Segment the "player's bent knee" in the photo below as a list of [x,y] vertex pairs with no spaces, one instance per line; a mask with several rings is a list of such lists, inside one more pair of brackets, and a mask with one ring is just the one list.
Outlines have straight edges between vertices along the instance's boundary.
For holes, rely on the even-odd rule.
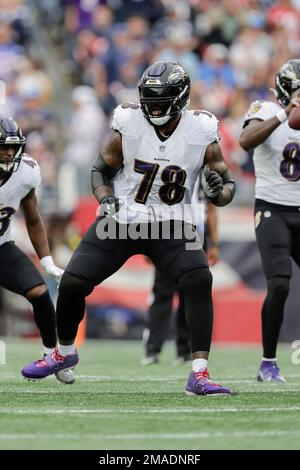
[[46,285],[45,284],[41,284],[27,291],[25,295],[26,299],[30,302],[30,301],[35,299],[39,297],[44,294],[48,290]]
[[279,299],[286,299],[288,295],[289,291],[289,288],[290,278],[288,277],[275,276],[277,277],[273,277],[268,280],[268,293],[274,296]]
[[94,287],[92,284],[85,280],[74,276],[67,272],[64,272],[59,287],[59,295],[69,295],[73,297],[80,297],[84,296],[85,297],[89,295],[93,291]]
[[204,267],[205,268],[197,268],[187,272],[183,275],[181,277],[178,282],[178,286],[180,290],[186,291],[196,289],[204,289],[211,290],[212,286],[212,275],[208,268]]

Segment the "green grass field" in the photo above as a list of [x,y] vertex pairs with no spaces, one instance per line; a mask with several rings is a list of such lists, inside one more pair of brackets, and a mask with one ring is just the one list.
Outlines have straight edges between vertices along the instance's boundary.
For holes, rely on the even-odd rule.
[[7,364],[0,367],[0,449],[190,449],[300,449],[300,367],[291,363],[291,348],[281,347],[278,354],[282,370],[287,380],[286,384],[280,385],[256,383],[255,376],[260,357],[259,348],[214,346],[209,368],[213,378],[234,388],[240,394],[232,397],[189,397],[183,394],[190,365],[173,366],[174,356],[173,345],[167,344],[161,358],[161,363],[149,366],[140,366],[139,362],[142,352],[142,346],[139,342],[105,341],[88,341],[80,350],[80,363],[76,370],[77,378],[75,385],[63,385],[51,377],[35,383],[23,380],[19,372],[23,365],[40,355],[39,343],[5,339],[7,351]]

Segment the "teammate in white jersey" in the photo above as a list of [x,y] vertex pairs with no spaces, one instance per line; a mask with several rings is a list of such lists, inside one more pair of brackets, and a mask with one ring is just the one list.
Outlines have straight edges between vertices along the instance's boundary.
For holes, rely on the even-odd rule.
[[283,319],[284,307],[289,291],[289,283],[292,272],[291,256],[300,267],[300,131],[290,128],[288,124],[288,116],[295,105],[299,107],[300,99],[300,60],[290,60],[281,67],[275,78],[275,96],[277,101],[262,102],[258,101],[252,103],[245,117],[244,128],[240,137],[240,144],[245,150],[254,149],[254,162],[256,178],[255,201],[255,222],[256,236],[267,281],[267,295],[262,308],[262,326],[263,356],[257,377],[258,381],[279,382],[285,382],[277,364],[276,353],[279,334]]
[[85,297],[91,293],[94,287],[118,270],[130,256],[140,253],[149,257],[160,271],[177,283],[185,297],[185,309],[193,356],[192,369],[186,389],[186,394],[232,394],[231,390],[210,380],[207,368],[207,362],[211,341],[213,311],[211,290],[212,278],[203,249],[189,250],[190,240],[195,240],[195,229],[192,224],[191,209],[191,197],[196,180],[203,165],[207,165],[204,170],[206,180],[204,190],[213,203],[220,206],[228,204],[233,198],[235,186],[224,162],[218,142],[218,122],[213,115],[205,111],[187,111],[190,89],[190,80],[187,73],[179,64],[171,62],[156,62],[145,71],[139,84],[140,106],[127,103],[116,108],[112,122],[112,135],[100,154],[92,170],[92,186],[95,196],[101,205],[101,216],[91,225],[74,254],[62,278],[57,305],[58,348],[55,354],[48,354],[44,368],[37,367],[35,361],[23,368],[23,373],[42,378],[58,370],[74,365],[79,361],[74,344],[78,326],[84,315]]
[[[42,266],[48,274],[59,280],[63,271],[55,265],[50,254],[47,238],[43,222],[39,213],[35,191],[41,181],[39,166],[36,161],[23,152],[25,143],[25,137],[15,121],[11,118],[0,116],[0,261],[0,285],[15,293],[22,295],[32,304],[35,321],[42,338],[44,349],[44,354],[51,352],[56,345],[56,329],[54,308],[44,281],[39,272],[31,261],[15,244],[11,232],[10,222],[20,205],[23,212],[29,236]],[[66,370],[56,373],[57,379],[65,383],[74,383],[73,371]]]

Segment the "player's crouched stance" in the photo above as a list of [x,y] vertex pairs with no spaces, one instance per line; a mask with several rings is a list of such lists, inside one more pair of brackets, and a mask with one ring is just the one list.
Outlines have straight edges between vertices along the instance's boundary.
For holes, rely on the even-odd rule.
[[[88,229],[65,271],[60,284],[57,311],[58,349],[46,357],[43,364],[31,363],[22,371],[41,378],[77,363],[78,357],[75,347],[75,342],[78,326],[84,315],[85,299],[95,287],[114,273],[133,255],[142,254],[149,257],[159,271],[175,282],[184,295],[186,318],[190,336],[192,355],[192,370],[186,388],[187,395],[232,395],[232,390],[211,381],[209,377],[207,366],[211,341],[213,317],[212,292],[212,278],[203,249],[188,250],[187,246],[196,238],[194,231],[192,239],[186,235],[186,226],[190,232],[194,221],[181,211],[185,205],[190,207],[193,190],[199,174],[204,167],[204,190],[208,198],[217,206],[224,206],[233,199],[235,187],[222,156],[218,141],[218,121],[213,115],[205,111],[188,111],[190,88],[190,77],[179,64],[172,62],[156,62],[145,71],[139,85],[140,105],[126,103],[117,107],[112,120],[113,133],[99,156],[92,170],[92,186],[95,197],[101,205],[101,215]],[[159,237],[130,237],[131,228],[142,226],[151,234],[154,227],[159,229]],[[99,233],[99,227],[109,222],[116,224],[114,233],[102,238]],[[168,237],[163,236],[164,222],[168,227]],[[178,238],[177,227],[184,228]]]
[[[40,184],[40,171],[37,162],[24,153],[25,139],[20,128],[12,118],[0,115],[0,257],[1,261],[0,268],[0,285],[13,292],[22,295],[32,304],[34,318],[42,339],[45,355],[53,351],[57,341],[56,335],[55,314],[54,307],[44,281],[39,272],[29,258],[16,246],[11,234],[10,221],[20,206],[23,212],[29,237],[42,266],[47,273],[59,281],[63,271],[55,265],[50,254],[45,228],[39,212],[35,192],[36,187]],[[56,378],[60,381],[66,383],[74,383],[73,371],[66,370],[57,373]]]

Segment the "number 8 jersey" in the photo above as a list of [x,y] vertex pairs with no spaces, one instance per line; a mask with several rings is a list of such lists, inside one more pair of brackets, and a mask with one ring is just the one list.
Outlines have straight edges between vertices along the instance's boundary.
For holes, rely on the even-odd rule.
[[126,103],[116,108],[113,117],[111,127],[122,135],[123,167],[114,180],[114,192],[121,202],[121,208],[115,217],[120,223],[143,222],[151,222],[163,220],[184,220],[191,223],[194,219],[191,201],[195,183],[202,167],[206,148],[210,143],[219,141],[218,130],[218,121],[214,116],[206,111],[184,111],[176,128],[169,138],[163,141],[157,135],[155,129],[144,116],[139,106],[130,103]]
[[[256,147],[253,155],[256,179],[255,197],[271,203],[289,206],[299,206],[300,196],[300,131],[290,128],[287,120],[276,128],[264,143]],[[277,102],[264,102],[256,101],[251,104],[244,121],[244,128],[251,119],[267,120],[271,118],[282,108]]]

